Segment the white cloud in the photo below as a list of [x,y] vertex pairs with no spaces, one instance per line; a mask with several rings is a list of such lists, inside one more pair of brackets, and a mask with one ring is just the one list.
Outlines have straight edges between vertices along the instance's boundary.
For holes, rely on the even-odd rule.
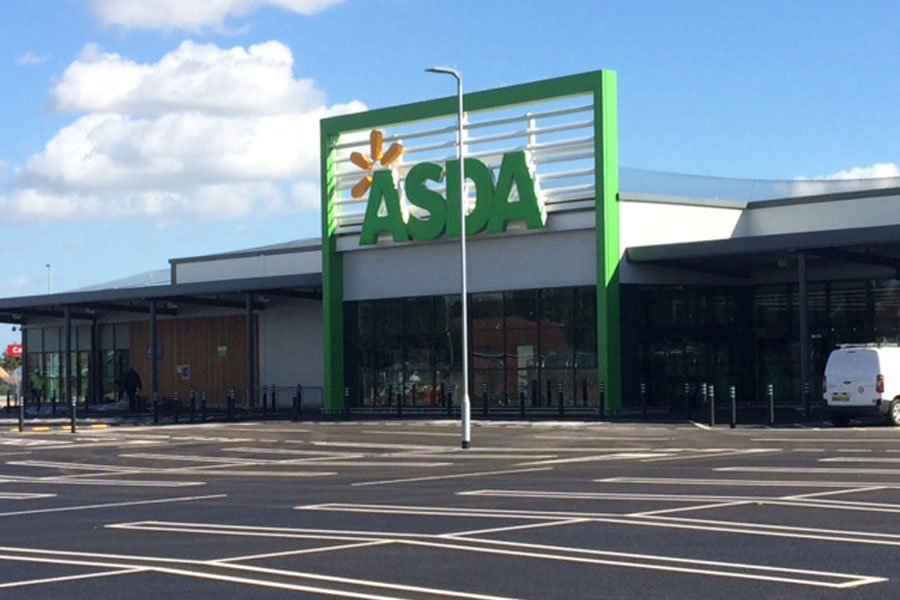
[[876,163],[867,167],[854,167],[827,175],[812,178],[798,177],[789,183],[776,185],[776,190],[781,194],[787,196],[804,196],[835,193],[865,189],[875,189],[893,187],[897,186],[900,178],[900,166],[892,162]]
[[900,166],[892,162],[890,163],[876,163],[867,167],[853,167],[849,169],[840,171],[830,175],[818,177],[815,179],[828,180],[867,179],[876,178],[881,178],[900,177]]
[[140,29],[181,29],[197,31],[210,27],[222,29],[227,18],[245,16],[264,6],[272,6],[295,14],[309,15],[343,2],[342,0],[90,0],[90,7],[102,23]]
[[29,51],[17,57],[16,58],[16,64],[20,66],[32,66],[41,64],[47,61],[49,57],[46,55],[40,55],[30,51]]
[[54,108],[61,112],[110,111],[143,114],[160,114],[176,110],[183,111],[192,110],[212,112],[273,114],[309,110],[322,105],[325,96],[310,79],[294,79],[292,73],[294,64],[291,50],[281,42],[273,41],[244,47],[221,48],[213,44],[202,44],[186,41],[154,64],[140,64],[113,53],[104,53],[94,44],[85,46],[79,58],[69,66],[51,90]]
[[33,283],[32,279],[25,277],[13,277],[2,282],[2,289],[7,291],[12,290],[21,290],[30,287]]
[[65,72],[52,90],[56,110],[88,112],[58,132],[17,171],[17,189],[0,200],[0,209],[18,217],[53,219],[152,217],[165,220],[177,215],[192,218],[234,218],[255,212],[291,212],[318,208],[319,120],[323,117],[365,109],[361,103],[326,106],[323,93],[309,80],[295,79],[292,74],[293,56],[287,47],[275,41],[246,48],[226,49],[186,42],[154,64],[140,64],[90,46]]

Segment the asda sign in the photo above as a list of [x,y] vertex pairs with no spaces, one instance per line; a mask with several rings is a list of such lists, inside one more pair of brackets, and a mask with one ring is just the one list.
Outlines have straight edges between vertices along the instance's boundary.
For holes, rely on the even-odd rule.
[[[371,175],[371,183],[359,245],[373,245],[380,235],[390,235],[394,242],[433,240],[443,235],[460,237],[460,160],[451,160],[444,166],[431,162],[418,163],[410,169],[403,183],[403,189],[407,202],[415,209],[406,213],[401,208],[401,194],[391,169],[376,169]],[[527,164],[525,151],[504,153],[496,182],[492,169],[476,158],[465,158],[465,177],[474,184],[476,198],[475,209],[466,216],[466,235],[476,234],[480,232],[499,233],[505,231],[509,222],[522,221],[528,229],[545,228],[546,213],[536,193],[535,184]],[[431,188],[446,181],[446,196]],[[517,193],[517,199],[512,199],[514,187]]]

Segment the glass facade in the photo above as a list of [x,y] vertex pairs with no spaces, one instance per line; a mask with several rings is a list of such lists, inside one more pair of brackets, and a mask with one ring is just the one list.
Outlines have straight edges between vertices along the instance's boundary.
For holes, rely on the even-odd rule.
[[[116,401],[121,397],[121,383],[130,363],[128,324],[99,325],[99,348],[94,349],[90,326],[73,327],[71,344],[72,392],[79,403]],[[63,402],[65,383],[65,331],[62,327],[26,328],[27,342],[26,371],[29,377],[30,395],[32,402]],[[94,389],[100,390],[96,395]]]
[[[596,289],[589,287],[479,293],[470,295],[470,394],[474,411],[497,413],[513,411],[546,412],[597,410],[598,404],[596,342]],[[352,409],[449,408],[457,404],[461,376],[461,303],[458,295],[345,302],[346,364],[347,391]]]
[[[735,388],[736,400],[742,420],[765,421],[770,386],[782,418],[791,418],[790,413],[805,410],[804,383],[800,378],[798,285],[793,283],[740,287],[660,286],[622,286],[623,384],[623,413],[653,416],[687,416],[698,419],[708,419],[709,406],[702,392],[712,384],[721,418],[729,411],[731,386]],[[825,362],[832,348],[851,343],[900,343],[900,280],[866,280],[809,282],[808,293],[810,378],[807,383],[812,410],[823,408],[820,391]]]

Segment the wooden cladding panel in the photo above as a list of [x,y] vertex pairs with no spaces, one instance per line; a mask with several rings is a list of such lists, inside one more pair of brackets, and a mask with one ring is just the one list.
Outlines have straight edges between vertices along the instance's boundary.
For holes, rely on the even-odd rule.
[[[218,317],[157,319],[157,342],[162,348],[162,356],[158,363],[158,377],[160,397],[172,397],[175,391],[181,391],[183,399],[191,388],[209,391],[211,399],[233,384],[240,399],[247,384],[246,343],[246,317],[242,315]],[[143,395],[149,396],[151,392],[151,361],[148,356],[150,345],[150,320],[143,322],[132,322],[130,329],[130,342],[131,362],[143,381]],[[254,368],[258,374],[258,318],[254,315]],[[176,370],[179,365],[190,365],[190,379],[183,379]],[[219,347],[226,348],[225,356],[220,356]]]

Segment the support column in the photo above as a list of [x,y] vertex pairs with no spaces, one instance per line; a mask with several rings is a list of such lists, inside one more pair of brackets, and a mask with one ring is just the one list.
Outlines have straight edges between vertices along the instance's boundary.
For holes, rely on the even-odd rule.
[[156,404],[159,400],[158,377],[158,354],[157,349],[158,345],[157,336],[157,306],[155,300],[150,300],[150,338],[151,380],[151,403]]
[[88,367],[89,371],[89,393],[86,397],[86,403],[93,403],[95,406],[101,403],[103,394],[102,389],[103,382],[102,375],[102,357],[100,347],[100,343],[99,326],[95,319],[91,324],[91,338]]
[[809,330],[807,276],[806,254],[798,254],[798,296],[799,318],[799,337],[801,392],[806,419],[809,420],[811,416],[811,403],[809,385],[810,372],[809,365]]
[[76,406],[72,394],[72,345],[71,310],[69,306],[64,306],[65,349],[65,355],[64,362],[65,366],[64,389],[64,405],[69,405],[72,417],[72,421],[74,424]]
[[22,402],[26,398],[30,397],[32,392],[31,379],[32,367],[29,363],[28,358],[29,356],[28,351],[27,332],[25,328],[26,323],[24,317],[22,321],[19,325],[21,334],[22,356],[22,377],[20,387]]
[[247,359],[247,386],[246,405],[249,407],[255,405],[254,399],[255,381],[254,327],[253,320],[254,315],[253,310],[252,294],[248,293],[245,295],[246,309],[246,339],[247,351],[246,355]]

